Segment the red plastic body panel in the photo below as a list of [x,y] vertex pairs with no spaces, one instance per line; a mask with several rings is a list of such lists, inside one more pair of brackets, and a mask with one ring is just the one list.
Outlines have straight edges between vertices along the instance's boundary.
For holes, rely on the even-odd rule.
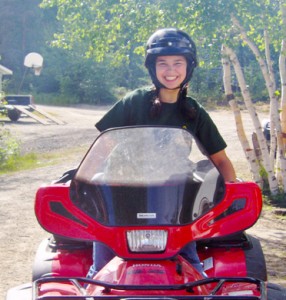
[[240,248],[209,248],[199,251],[200,260],[203,261],[207,259],[212,259],[213,267],[206,271],[208,277],[243,277],[247,276],[247,272],[244,251]]
[[52,273],[57,276],[74,277],[82,277],[86,276],[89,268],[92,264],[92,260],[91,251],[82,251],[72,252],[65,250],[61,250],[59,254],[58,252],[53,259],[52,264]]
[[[167,251],[159,254],[145,253],[146,254],[131,253],[128,248],[127,244],[126,235],[127,230],[136,229],[139,227],[108,227],[96,222],[84,213],[73,204],[69,197],[69,185],[63,184],[43,187],[38,190],[35,203],[35,210],[38,221],[45,230],[57,235],[74,239],[92,241],[96,240],[104,243],[114,250],[117,255],[123,258],[136,259],[162,259],[172,257],[178,253],[183,246],[193,240],[206,239],[217,237],[225,236],[242,231],[252,226],[257,220],[260,214],[262,207],[262,201],[261,192],[258,186],[253,183],[250,182],[246,183],[232,183],[226,185],[226,192],[224,200],[222,201],[210,211],[195,221],[191,224],[182,226],[140,226],[140,229],[163,229],[168,231]],[[234,201],[239,199],[245,199],[245,203],[244,207],[237,211],[228,215],[226,213]],[[61,206],[61,212],[52,208],[55,202]]]
[[92,264],[92,245],[80,245],[80,247],[73,247],[69,245],[64,245],[64,247],[59,247],[58,245],[51,243],[50,239],[43,240],[38,248],[34,262],[33,269],[33,281],[43,276],[53,276],[76,277],[85,277],[89,269]]

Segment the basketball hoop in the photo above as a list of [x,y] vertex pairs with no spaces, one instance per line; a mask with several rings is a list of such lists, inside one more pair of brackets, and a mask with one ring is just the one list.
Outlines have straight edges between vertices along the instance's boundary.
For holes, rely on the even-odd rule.
[[[38,76],[40,75],[43,65],[43,58],[40,54],[33,52],[31,52],[25,56],[24,62],[24,66],[28,68],[32,68],[34,72],[35,75]],[[18,89],[18,95],[22,87],[25,78],[26,76],[27,70],[26,68],[21,82]]]
[[33,52],[32,52],[27,55],[26,56],[24,60],[24,65],[29,68],[31,68],[34,70],[34,74],[37,76],[39,76],[41,72],[43,64],[43,58],[40,54]]

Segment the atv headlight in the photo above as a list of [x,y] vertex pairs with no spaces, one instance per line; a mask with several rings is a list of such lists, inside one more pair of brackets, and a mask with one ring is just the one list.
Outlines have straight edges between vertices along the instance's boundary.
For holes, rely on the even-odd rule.
[[127,235],[128,245],[131,252],[161,252],[165,250],[167,241],[167,231],[165,230],[130,230],[132,231],[127,231]]

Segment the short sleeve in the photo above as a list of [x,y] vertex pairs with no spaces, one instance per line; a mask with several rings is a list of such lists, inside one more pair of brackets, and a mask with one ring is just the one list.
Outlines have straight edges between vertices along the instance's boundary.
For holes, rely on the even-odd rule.
[[201,107],[199,119],[200,118],[198,131],[197,132],[197,137],[202,145],[209,155],[211,155],[223,150],[227,147],[227,145],[220,133],[217,127],[207,112],[202,108]]
[[95,126],[99,131],[103,131],[112,128],[126,126],[128,121],[128,105],[127,105],[125,100],[123,99],[114,104],[107,113],[103,116],[101,120],[95,124]]

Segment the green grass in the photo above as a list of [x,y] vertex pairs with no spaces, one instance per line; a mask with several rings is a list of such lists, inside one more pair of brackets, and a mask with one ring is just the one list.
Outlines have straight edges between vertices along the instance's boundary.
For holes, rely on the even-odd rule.
[[0,168],[0,174],[4,174],[17,171],[31,169],[35,168],[37,165],[38,159],[36,154],[34,153],[30,153],[22,156],[13,156],[9,157],[7,161],[5,161],[5,164],[1,165]]
[[87,150],[82,147],[77,147],[60,150],[46,153],[29,153],[21,156],[19,155],[15,156],[11,156],[5,163],[5,165],[0,165],[0,175],[21,171],[34,169],[42,167],[56,165],[64,161],[74,161],[75,163],[79,163],[81,159],[84,155]]

